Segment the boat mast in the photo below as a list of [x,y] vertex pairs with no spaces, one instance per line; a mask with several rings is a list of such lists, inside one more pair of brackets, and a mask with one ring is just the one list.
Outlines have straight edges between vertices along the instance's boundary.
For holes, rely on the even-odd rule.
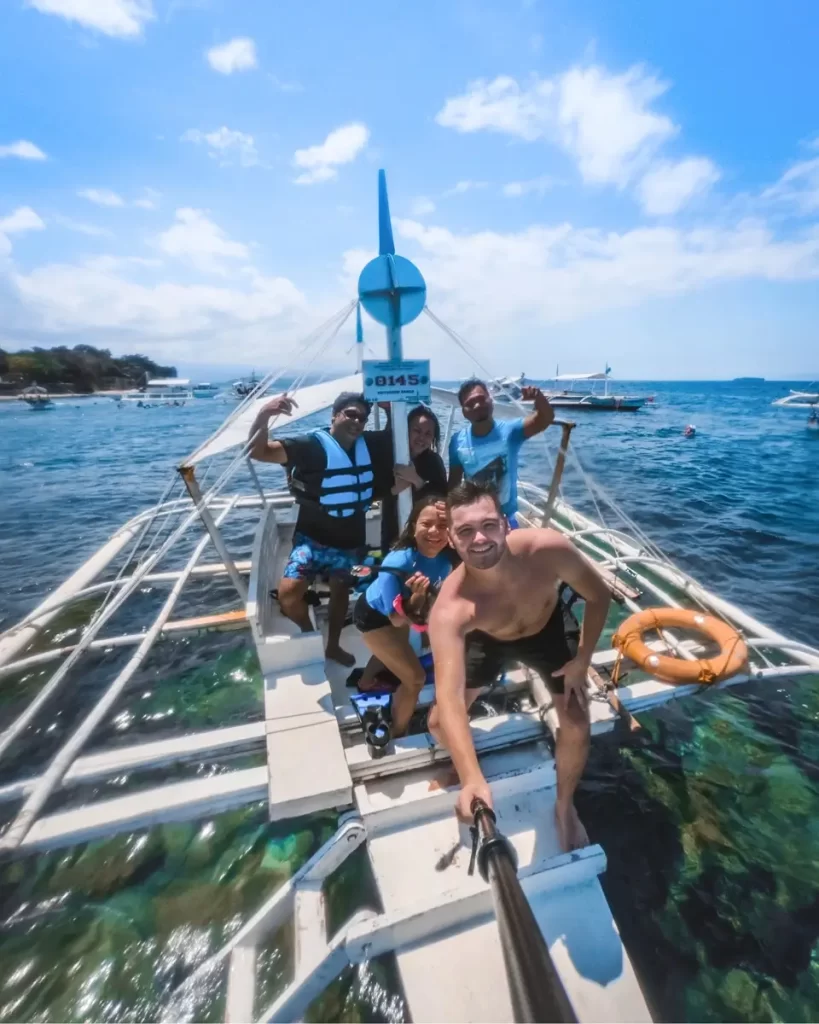
[[[386,327],[388,361],[398,363],[403,359],[402,326],[411,322],[421,313],[425,305],[426,287],[420,271],[409,260],[396,255],[390,215],[385,172],[379,169],[378,187],[379,207],[379,255],[362,269],[358,285],[360,302],[372,317]],[[407,424],[407,402],[395,401],[390,403],[395,464],[406,464],[410,463]],[[411,488],[407,488],[398,495],[398,513],[400,526],[405,524],[411,510],[412,500]]]

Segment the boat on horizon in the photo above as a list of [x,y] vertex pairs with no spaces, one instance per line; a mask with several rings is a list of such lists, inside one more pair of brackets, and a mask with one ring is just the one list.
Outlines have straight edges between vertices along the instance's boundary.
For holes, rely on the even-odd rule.
[[[609,389],[611,367],[606,365],[604,372],[576,374],[556,374],[553,380],[555,384],[569,384],[567,388],[554,388],[546,391],[550,402],[555,408],[591,411],[636,412],[648,403],[653,403],[653,396],[641,396],[622,394],[610,394]],[[598,386],[602,381],[602,389]]]
[[222,390],[218,385],[208,382],[203,382],[193,385],[192,390],[193,397],[197,399],[204,399],[216,397]]
[[190,384],[190,380],[185,378],[154,378],[147,380],[144,387],[134,389],[114,398],[118,402],[143,408],[183,406],[194,397]]
[[816,382],[812,382],[803,390],[790,389],[789,394],[773,401],[771,404],[774,406],[790,408],[815,408],[819,403],[819,392],[807,390]]
[[[0,786],[0,800],[12,805],[0,842],[0,854],[18,858],[173,822],[190,822],[265,800],[271,822],[323,813],[336,815],[335,832],[243,921],[234,920],[221,947],[196,946],[159,1016],[162,1020],[209,1019],[221,1001],[228,1021],[297,1021],[344,969],[393,952],[411,1020],[510,1020],[651,1021],[649,1008],[600,883],[607,856],[597,843],[567,854],[560,849],[553,814],[557,778],[551,748],[558,720],[545,680],[532,671],[515,670],[498,679],[502,710],[471,722],[476,751],[493,790],[498,827],[506,834],[505,855],[496,836],[481,863],[505,863],[505,873],[470,873],[470,838],[452,814],[459,787],[452,787],[447,753],[423,727],[374,755],[349,696],[348,669],[324,658],[327,585],[317,582],[311,632],[303,633],[281,613],[273,592],[289,554],[295,523],[293,495],[283,486],[264,486],[256,469],[247,474],[250,428],[279,374],[270,373],[182,463],[159,502],[129,520],[61,585],[0,638],[0,676],[52,666],[43,686],[0,734],[0,758],[36,724],[45,725],[52,696],[101,652],[121,647],[133,652],[38,777],[20,777]],[[607,526],[590,519],[559,497],[574,424],[560,419],[550,433],[558,451],[550,481],[520,481],[520,526],[551,527],[570,540],[597,567],[614,599],[587,681],[593,738],[634,722],[631,716],[703,690],[701,684],[670,684],[652,667],[670,660],[699,672],[710,643],[678,626],[662,629],[648,644],[646,668],[612,647],[612,635],[637,613],[694,621],[715,618],[747,647],[747,665],[708,689],[752,681],[772,686],[819,671],[819,649],[790,640],[712,592],[674,565],[601,487],[592,494],[606,509]],[[84,750],[149,655],[157,665],[164,638],[247,629],[261,669],[264,719],[88,752]],[[402,329],[423,312],[454,342],[456,334],[428,308],[421,272],[394,251],[384,172],[379,173],[379,255],[362,270],[358,294],[301,347],[302,380],[354,311],[364,309],[386,328],[390,360],[402,359]],[[330,928],[326,884],[358,848],[367,856],[380,910],[363,891],[349,918]],[[277,426],[291,430],[331,406],[339,392],[364,390],[360,363],[346,376],[308,386],[293,382],[298,408]],[[144,773],[146,786],[112,798],[79,800],[55,810],[51,801],[61,790]],[[295,940],[277,989],[262,998],[259,971],[276,933],[290,923]],[[191,592],[206,596],[214,579],[233,585],[234,601],[191,616]],[[148,618],[140,632],[112,633],[109,624],[130,600]],[[447,412],[444,453],[459,409],[456,391],[432,386],[432,401]],[[406,406],[399,402],[392,416],[396,457],[406,443]],[[354,626],[347,626],[342,643],[364,665],[369,654]],[[239,560],[231,549],[253,518],[251,559]],[[367,538],[372,549],[380,544],[380,508],[367,512]],[[528,1016],[522,1008],[532,995],[552,1006],[549,1016]],[[521,408],[514,401],[494,408],[498,418],[517,417]],[[427,684],[419,696],[419,709],[430,708],[435,688]],[[260,757],[264,763],[235,767],[237,755]],[[530,943],[530,958],[516,954],[521,936]],[[82,631],[77,628],[81,609],[89,615]],[[216,774],[195,767],[220,763]],[[171,496],[179,479],[187,494]],[[174,611],[184,593],[186,615]],[[180,782],[180,765],[194,766]],[[68,621],[74,633],[57,632]]]

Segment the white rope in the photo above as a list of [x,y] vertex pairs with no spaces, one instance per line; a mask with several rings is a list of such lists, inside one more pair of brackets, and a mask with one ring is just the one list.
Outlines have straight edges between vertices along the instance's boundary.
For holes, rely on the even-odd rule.
[[[184,460],[185,464],[190,463],[194,457],[217,437],[254,402],[265,393],[284,376],[294,369],[292,362],[277,371],[272,371],[265,376],[248,395],[243,398],[217,429]],[[334,338],[355,307],[357,300],[353,300],[305,337],[301,343],[297,345],[294,359],[300,357],[323,337],[325,331],[336,325],[330,337]],[[312,366],[315,357],[309,362]]]
[[[493,381],[500,390],[509,398],[510,402],[527,418],[530,414],[530,410],[523,405],[505,385],[492,377],[491,373],[481,362],[469,343],[432,312],[429,307],[425,305],[424,312],[466,355],[489,381]],[[540,438],[546,454],[549,473],[553,474],[554,468],[548,443],[545,435],[541,433]]]

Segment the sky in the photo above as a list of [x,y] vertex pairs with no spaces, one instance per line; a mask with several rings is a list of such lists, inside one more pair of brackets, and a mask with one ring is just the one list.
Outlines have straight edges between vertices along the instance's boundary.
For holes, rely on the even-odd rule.
[[[176,365],[298,366],[304,338],[356,296],[357,274],[377,249],[377,169],[387,171],[397,251],[417,263],[426,280],[428,308],[466,340],[482,371],[532,376],[598,371],[607,363],[623,379],[816,378],[819,374],[819,68],[815,55],[819,8],[812,0],[691,0],[674,4],[626,0],[379,0],[0,0],[0,349],[88,343],[122,354],[137,351]],[[465,377],[477,366],[424,316],[403,331],[407,358],[431,357],[436,378]],[[351,366],[352,317],[320,360],[321,366]],[[383,329],[364,316],[368,356],[384,356]]]

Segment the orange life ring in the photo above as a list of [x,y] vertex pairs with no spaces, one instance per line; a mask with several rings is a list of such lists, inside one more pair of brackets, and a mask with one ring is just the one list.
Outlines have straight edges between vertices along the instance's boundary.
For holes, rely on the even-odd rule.
[[[733,627],[714,617],[690,609],[659,608],[646,610],[632,616],[621,625],[612,640],[612,645],[641,668],[660,680],[672,683],[692,683],[709,684],[723,680],[737,674],[746,666],[748,656],[747,647],[741,636]],[[711,659],[686,660],[658,653],[650,649],[643,639],[644,632],[665,628],[681,628],[702,633],[720,646],[720,654]]]

